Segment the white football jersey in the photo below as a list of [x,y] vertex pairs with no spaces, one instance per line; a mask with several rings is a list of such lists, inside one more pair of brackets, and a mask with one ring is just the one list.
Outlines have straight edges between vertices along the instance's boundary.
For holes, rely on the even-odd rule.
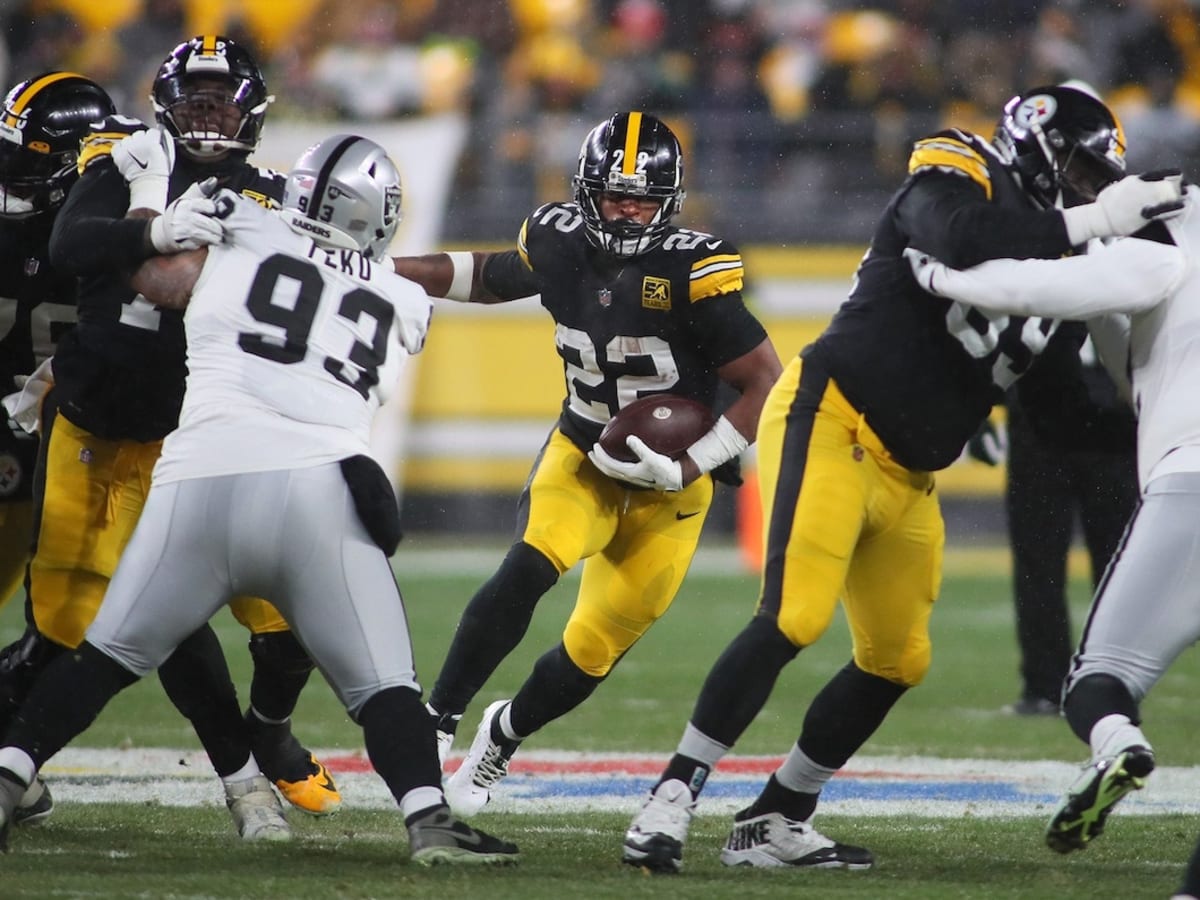
[[188,377],[178,428],[167,437],[153,476],[156,483],[216,475],[311,467],[367,452],[372,418],[395,384],[404,358],[421,350],[432,313],[432,301],[421,287],[391,272],[390,259],[377,264],[352,251],[327,251],[292,230],[279,216],[227,191],[219,195],[233,201],[224,242],[211,247],[185,313]]
[[1064,318],[1088,319],[1106,362],[1118,380],[1128,370],[1134,408],[1138,418],[1137,452],[1140,484],[1143,488],[1159,476],[1181,472],[1200,472],[1200,342],[1200,274],[1195,263],[1200,250],[1200,199],[1194,187],[1188,189],[1184,213],[1165,223],[1175,246],[1127,237],[1091,250],[1085,255],[1056,260],[996,260],[962,271],[949,270],[934,277],[935,292],[978,306],[1020,314],[1029,309]]

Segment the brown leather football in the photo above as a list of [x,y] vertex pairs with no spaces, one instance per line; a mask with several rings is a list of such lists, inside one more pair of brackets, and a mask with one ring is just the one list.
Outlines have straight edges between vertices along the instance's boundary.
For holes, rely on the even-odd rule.
[[715,418],[709,407],[688,397],[670,394],[655,394],[640,399],[621,409],[607,424],[600,435],[599,443],[610,456],[622,461],[635,462],[638,457],[626,446],[626,437],[636,435],[652,449],[676,460],[698,439],[712,428]]

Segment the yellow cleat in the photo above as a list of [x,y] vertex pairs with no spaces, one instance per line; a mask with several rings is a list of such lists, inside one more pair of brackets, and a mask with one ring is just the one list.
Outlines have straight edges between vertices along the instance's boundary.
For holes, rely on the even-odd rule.
[[310,753],[308,759],[311,772],[306,778],[296,781],[288,781],[280,778],[274,782],[284,799],[297,809],[315,816],[325,816],[335,813],[341,806],[341,796],[325,766]]

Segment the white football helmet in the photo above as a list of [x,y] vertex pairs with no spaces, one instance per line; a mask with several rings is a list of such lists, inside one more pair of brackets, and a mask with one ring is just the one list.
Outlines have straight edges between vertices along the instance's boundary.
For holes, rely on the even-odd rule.
[[399,171],[384,149],[375,142],[357,135],[337,134],[321,140],[303,153],[287,177],[282,203],[284,219],[292,229],[329,248],[356,250],[373,259],[384,255],[395,234],[401,219],[402,186]]

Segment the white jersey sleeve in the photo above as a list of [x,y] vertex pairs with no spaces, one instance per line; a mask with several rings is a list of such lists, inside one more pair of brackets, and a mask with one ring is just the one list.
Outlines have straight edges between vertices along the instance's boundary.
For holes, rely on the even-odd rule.
[[1113,312],[1133,313],[1157,304],[1179,284],[1187,264],[1182,251],[1174,246],[1128,237],[1106,245],[1099,245],[1083,255],[1051,260],[1035,259],[1004,259],[985,262],[961,271],[938,265],[927,288],[936,294],[987,310],[1014,315],[1078,320]]
[[279,216],[247,200],[222,193],[227,238],[210,249],[184,317],[188,351],[188,379],[178,430],[169,435],[154,476],[156,481],[320,465],[367,451],[372,418],[396,382],[405,357],[422,349],[433,303],[420,287],[352,251],[327,251],[290,229]]

